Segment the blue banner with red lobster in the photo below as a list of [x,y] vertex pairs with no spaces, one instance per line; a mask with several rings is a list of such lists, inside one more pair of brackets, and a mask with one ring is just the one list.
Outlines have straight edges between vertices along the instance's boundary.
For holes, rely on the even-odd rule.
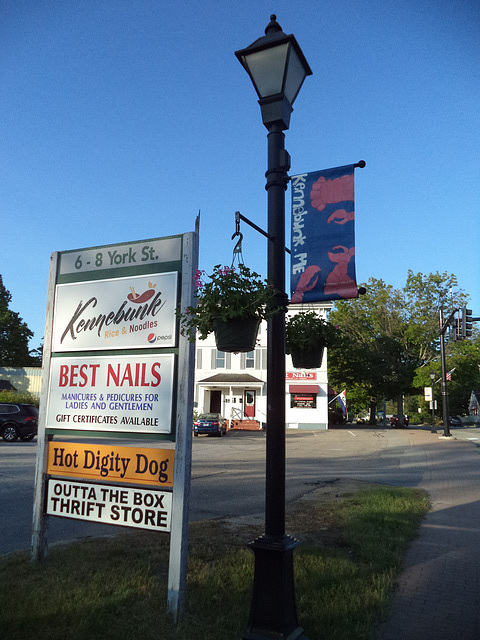
[[358,298],[355,269],[354,196],[354,164],[335,168],[293,176],[291,180],[292,190],[291,276],[291,303],[296,303],[353,298]]

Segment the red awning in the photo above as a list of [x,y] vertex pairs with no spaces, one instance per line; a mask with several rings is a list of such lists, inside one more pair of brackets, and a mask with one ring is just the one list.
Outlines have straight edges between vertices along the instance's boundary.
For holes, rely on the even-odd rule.
[[317,385],[289,385],[289,393],[294,393],[294,394],[298,393],[317,394],[319,393],[319,386]]

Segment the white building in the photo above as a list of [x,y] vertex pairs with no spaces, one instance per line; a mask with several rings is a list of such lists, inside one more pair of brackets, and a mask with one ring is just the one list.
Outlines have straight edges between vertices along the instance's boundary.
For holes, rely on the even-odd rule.
[[[198,414],[210,412],[219,413],[230,421],[256,421],[259,429],[266,424],[267,337],[267,322],[262,322],[258,336],[256,349],[252,352],[238,354],[219,352],[216,347],[213,333],[205,340],[196,340],[196,357],[194,409]],[[328,394],[327,357],[325,351],[321,368],[312,370],[300,370],[293,367],[290,355],[286,356],[285,403],[286,415],[286,428],[323,430],[328,428]],[[330,306],[314,307],[318,313],[325,318]]]

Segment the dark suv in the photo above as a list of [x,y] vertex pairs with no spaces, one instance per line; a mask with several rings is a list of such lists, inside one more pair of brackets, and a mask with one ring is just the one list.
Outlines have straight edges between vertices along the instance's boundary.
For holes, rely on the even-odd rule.
[[3,439],[8,442],[15,442],[19,437],[23,441],[27,441],[32,440],[37,433],[38,419],[38,409],[35,405],[5,402],[0,402],[0,434]]

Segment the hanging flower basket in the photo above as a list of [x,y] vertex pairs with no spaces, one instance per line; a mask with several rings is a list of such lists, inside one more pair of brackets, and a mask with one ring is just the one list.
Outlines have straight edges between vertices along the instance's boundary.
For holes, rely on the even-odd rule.
[[291,356],[294,368],[301,369],[316,369],[321,367],[323,358],[324,346],[313,349],[309,349],[305,350],[299,349],[292,350]]
[[[277,293],[273,286],[242,264],[236,268],[215,266],[207,282],[202,280],[203,272],[198,271],[195,275],[196,293],[196,304],[188,307],[179,313],[181,321],[181,334],[193,342],[197,337],[204,341],[211,332],[216,332],[217,347],[219,350],[231,352],[246,352],[254,350],[259,323],[272,317],[278,312],[279,307],[274,303]],[[233,328],[225,329],[226,333],[220,328],[220,322],[227,323],[233,322]],[[245,331],[250,326],[250,337],[245,341],[241,336]]]
[[335,338],[335,328],[313,311],[306,311],[304,312],[299,312],[287,318],[286,323],[286,353],[291,354],[292,358],[293,366],[300,369],[315,369],[320,367],[322,362],[324,349],[332,344]]
[[213,321],[216,346],[219,351],[239,353],[254,351],[260,322],[257,318],[234,318],[227,320],[222,320],[216,319]]

